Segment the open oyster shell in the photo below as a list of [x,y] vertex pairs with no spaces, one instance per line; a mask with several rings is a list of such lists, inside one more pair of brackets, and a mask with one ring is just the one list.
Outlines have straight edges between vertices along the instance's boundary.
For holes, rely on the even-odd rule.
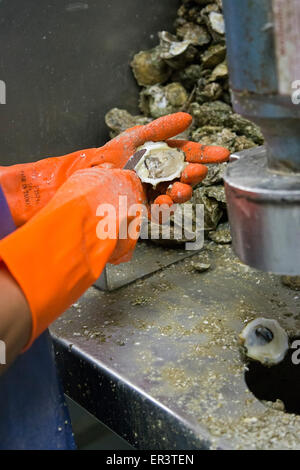
[[289,347],[288,336],[284,329],[279,324],[276,320],[263,318],[258,318],[247,324],[247,325],[239,336],[241,342],[245,350],[247,356],[252,359],[258,361],[263,364],[271,366],[279,363],[284,359]]
[[178,149],[171,148],[164,142],[147,142],[137,150],[146,149],[146,152],[135,168],[135,170],[142,182],[149,183],[155,188],[159,183],[173,180],[180,177],[181,173],[186,165],[184,152]]

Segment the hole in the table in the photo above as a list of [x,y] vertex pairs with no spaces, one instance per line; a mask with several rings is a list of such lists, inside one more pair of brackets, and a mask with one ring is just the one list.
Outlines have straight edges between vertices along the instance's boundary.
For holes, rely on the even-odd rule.
[[[248,387],[253,394],[260,400],[275,402],[279,399],[284,403],[286,412],[289,413],[300,414],[300,365],[293,364],[292,356],[296,353],[297,349],[289,349],[284,361],[277,365],[272,367],[267,367],[257,362],[250,362],[248,365],[248,370],[245,374],[245,379]],[[300,338],[295,338],[291,342],[292,345],[295,340],[299,341]],[[300,354],[298,354],[298,358],[300,358]]]

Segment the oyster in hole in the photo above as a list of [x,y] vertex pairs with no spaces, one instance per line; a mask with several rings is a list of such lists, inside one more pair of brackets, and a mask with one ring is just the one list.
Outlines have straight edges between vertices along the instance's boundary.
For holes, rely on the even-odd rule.
[[276,320],[262,318],[258,318],[247,324],[247,325],[239,336],[242,344],[248,357],[265,365],[274,365],[279,363],[284,359],[289,347],[288,336],[284,329],[279,324]]
[[169,147],[165,142],[147,142],[142,146],[137,149],[140,150],[146,149],[145,154],[136,166],[135,170],[142,182],[149,183],[155,188],[159,183],[173,180],[179,178],[186,165],[184,152],[178,149]]

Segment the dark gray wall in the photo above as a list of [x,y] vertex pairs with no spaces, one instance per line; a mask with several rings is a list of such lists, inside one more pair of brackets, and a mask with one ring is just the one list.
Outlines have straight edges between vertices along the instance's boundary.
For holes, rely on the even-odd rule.
[[133,112],[137,111],[137,87],[128,64],[135,52],[157,44],[157,32],[162,29],[171,29],[180,0],[86,0],[82,2],[72,2],[64,0],[0,0],[0,80],[6,81],[6,104],[0,104],[0,164],[4,165],[34,160],[49,155],[61,155],[77,149],[101,145],[108,137],[103,115],[113,106],[125,107]]

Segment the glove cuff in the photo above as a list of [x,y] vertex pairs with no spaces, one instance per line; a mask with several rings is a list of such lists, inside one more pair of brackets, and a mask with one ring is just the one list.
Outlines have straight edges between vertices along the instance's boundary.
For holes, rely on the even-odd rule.
[[117,241],[111,239],[99,240],[96,235],[96,225],[99,219],[92,215],[88,204],[81,198],[74,198],[54,210],[48,209],[42,211],[24,226],[0,242],[0,257],[20,286],[29,304],[32,316],[32,330],[31,337],[26,349],[30,347],[34,340],[61,314],[75,302],[100,275],[106,263],[114,251]]

